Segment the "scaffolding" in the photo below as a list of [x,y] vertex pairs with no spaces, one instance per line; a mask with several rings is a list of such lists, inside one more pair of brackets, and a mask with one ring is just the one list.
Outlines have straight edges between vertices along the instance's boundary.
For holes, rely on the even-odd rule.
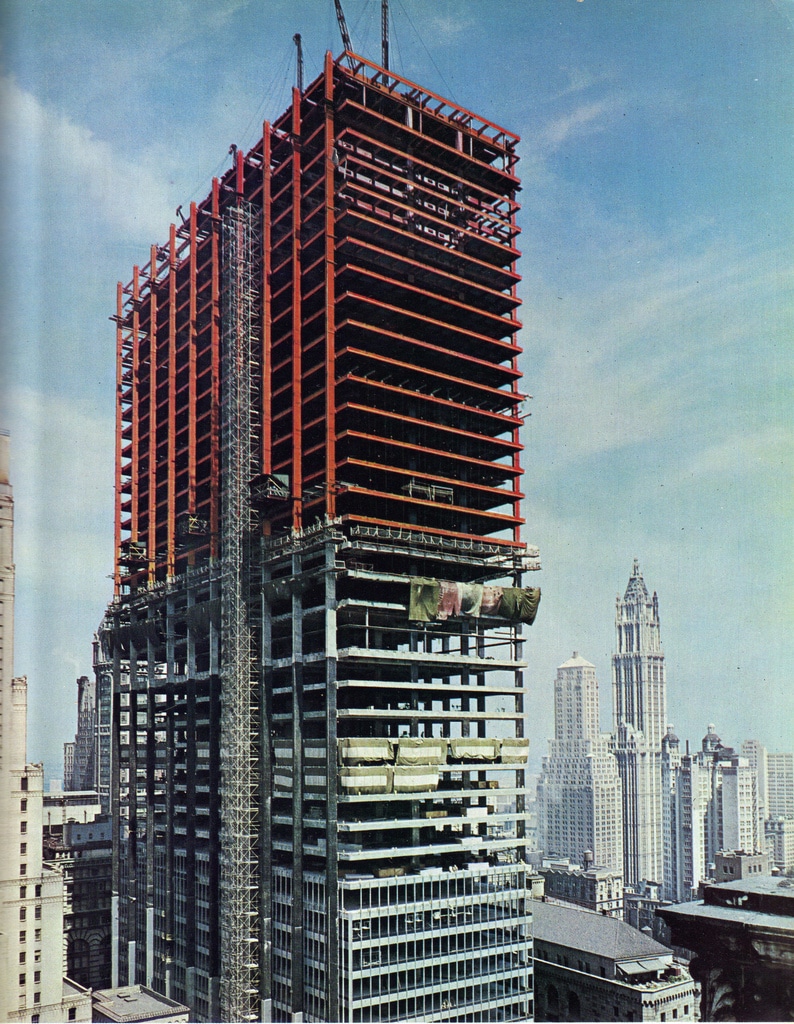
[[255,361],[253,343],[256,310],[254,222],[250,205],[240,200],[226,212],[222,225],[223,288],[222,349],[222,449],[223,471],[221,530],[221,554],[223,567],[221,669],[221,806],[222,822],[220,876],[221,912],[221,1006],[224,1020],[242,1021],[258,1019],[259,984],[257,891],[259,886],[257,845],[258,825],[258,677],[249,602],[252,517],[249,484],[257,469],[254,460]]

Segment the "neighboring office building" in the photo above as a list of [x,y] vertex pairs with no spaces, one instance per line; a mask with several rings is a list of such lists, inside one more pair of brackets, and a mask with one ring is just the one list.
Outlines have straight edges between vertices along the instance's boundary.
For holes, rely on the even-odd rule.
[[614,748],[623,790],[623,872],[626,886],[648,881],[664,882],[664,849],[665,851],[662,743],[667,731],[667,703],[664,655],[661,647],[658,599],[656,593],[650,598],[636,558],[624,596],[616,599],[616,651],[612,657],[613,682]]
[[27,717],[27,679],[13,676],[14,567],[13,562],[13,496],[9,478],[9,439],[6,431],[0,431],[0,1021],[37,1023],[91,1020],[90,997],[77,985],[64,978],[62,966],[63,904],[63,875],[42,862],[42,806],[43,764],[28,764],[26,745]]
[[92,993],[93,1011],[92,1021],[113,1024],[126,1024],[126,1022],[146,1022],[146,1024],[182,1024],[189,1020],[189,1011],[187,1007],[157,993],[144,986],[136,985],[109,989],[100,989]]
[[703,900],[663,908],[658,912],[670,926],[673,943],[693,951],[695,956],[690,965],[691,974],[701,985],[701,1020],[782,1021],[791,1019],[794,994],[794,882],[769,875],[721,884],[706,885]]
[[[531,909],[527,900],[525,669],[521,631],[534,618],[539,592],[523,586],[523,572],[540,566],[522,541],[518,345],[516,136],[353,55],[334,62],[328,54],[322,71],[248,153],[236,150],[232,167],[117,294],[118,398],[115,595],[99,632],[97,673],[112,678],[111,808],[114,822],[114,923],[118,936],[113,982],[143,983],[190,1006],[194,1020],[344,1020],[440,1018],[525,1020],[532,1015]],[[515,811],[496,812],[495,786],[515,800]],[[496,839],[490,825],[510,826]]]
[[616,919],[580,909],[545,902],[533,905],[535,948],[535,1021],[690,1021],[695,1019],[696,990],[695,985],[684,964],[674,958],[672,950]]
[[67,976],[81,985],[93,989],[109,987],[111,978],[111,889],[112,867],[112,824],[106,817],[86,823],[66,822],[61,833],[44,836],[44,858],[60,869],[64,879],[64,940],[65,968]]
[[555,899],[580,906],[591,911],[619,918],[623,917],[623,883],[621,875],[604,867],[594,866],[589,856],[590,851],[585,851],[583,868],[568,866],[554,866],[542,867],[538,870],[544,879],[546,895]]
[[554,688],[555,738],[549,742],[549,755],[543,759],[543,770],[537,787],[538,843],[545,855],[579,861],[583,850],[592,850],[593,862],[618,874],[622,873],[623,851],[622,790],[617,762],[611,751],[609,737],[599,732],[598,684],[594,666],[574,652],[573,657],[558,667]]
[[767,853],[773,866],[781,873],[794,873],[794,818],[768,819],[765,824],[765,833]]

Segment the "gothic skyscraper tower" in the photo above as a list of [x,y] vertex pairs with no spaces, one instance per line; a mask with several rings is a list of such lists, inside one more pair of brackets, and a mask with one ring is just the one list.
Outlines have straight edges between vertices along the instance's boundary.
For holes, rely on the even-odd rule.
[[616,753],[623,785],[624,801],[624,867],[627,884],[663,880],[662,741],[666,731],[667,708],[664,657],[661,646],[658,600],[656,593],[650,598],[636,558],[623,599],[617,597],[616,618],[616,652],[613,656],[613,705]]

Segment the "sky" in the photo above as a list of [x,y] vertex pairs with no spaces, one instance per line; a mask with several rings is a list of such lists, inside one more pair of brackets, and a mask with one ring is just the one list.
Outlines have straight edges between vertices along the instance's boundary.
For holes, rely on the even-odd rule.
[[[727,745],[755,737],[773,750],[794,750],[792,358],[794,217],[790,183],[794,160],[794,0],[391,0],[392,69],[521,135],[522,367],[532,400],[524,434],[526,540],[541,549],[543,602],[527,646],[533,762],[536,766],[553,731],[552,694],[556,668],[576,650],[598,668],[603,728],[610,727],[615,604],[638,557],[649,590],[658,592],[668,683],[668,717],[680,737],[697,745],[712,721]],[[325,50],[342,51],[331,0],[2,0],[0,18],[0,426],[10,429],[16,509],[16,673],[29,676],[29,757],[60,778],[63,743],[76,729],[76,676],[91,672],[91,639],[111,595],[115,360],[115,289],[167,234],[177,206],[206,196],[213,176],[229,167],[229,145],[252,146],[263,123],[284,111],[297,70],[292,34],[302,32],[308,82],[320,72]],[[354,49],[377,61],[380,55],[379,0],[343,0]]]

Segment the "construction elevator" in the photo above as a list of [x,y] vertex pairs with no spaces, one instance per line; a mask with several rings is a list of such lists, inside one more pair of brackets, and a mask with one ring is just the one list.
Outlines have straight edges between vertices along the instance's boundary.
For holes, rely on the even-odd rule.
[[525,396],[519,389],[516,135],[347,51],[302,91],[249,152],[233,151],[232,165],[117,293],[116,590],[97,635],[96,671],[112,696],[109,789],[115,827],[113,888],[114,984],[143,983],[190,1005],[197,1020],[438,1021],[526,1020],[532,1013],[531,921],[526,856],[524,625],[534,618],[540,591],[522,584],[538,556],[522,542],[520,431]]

